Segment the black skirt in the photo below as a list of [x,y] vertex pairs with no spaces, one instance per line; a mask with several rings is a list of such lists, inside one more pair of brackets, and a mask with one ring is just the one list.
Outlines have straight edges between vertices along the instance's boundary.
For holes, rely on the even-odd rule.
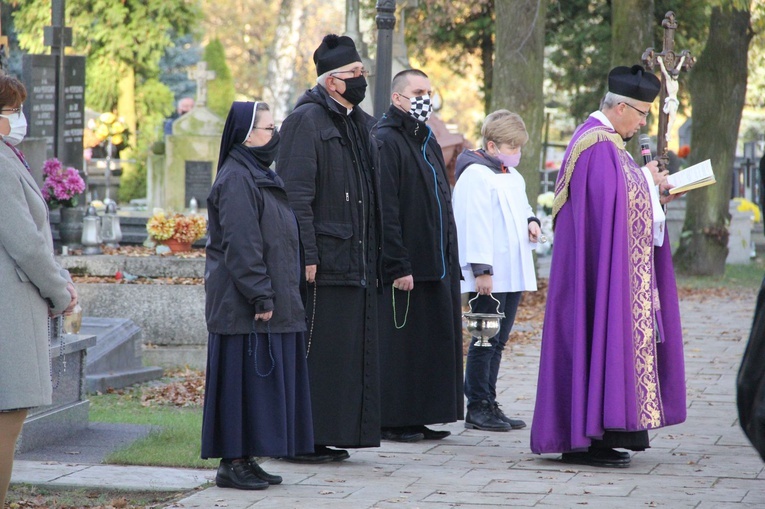
[[238,335],[209,334],[206,385],[203,420],[201,457],[234,459],[251,456],[274,457],[294,456],[313,452],[314,446],[310,393],[303,332],[294,333]]

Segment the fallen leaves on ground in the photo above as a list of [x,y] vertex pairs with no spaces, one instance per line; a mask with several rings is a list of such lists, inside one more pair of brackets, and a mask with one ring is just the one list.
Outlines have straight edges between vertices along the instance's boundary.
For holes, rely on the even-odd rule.
[[[157,256],[183,258],[205,258],[205,248],[192,248],[190,252],[157,254],[155,248],[151,248],[143,246],[121,246],[117,248],[113,248],[105,246],[101,246],[103,253],[109,255],[120,255],[134,257],[142,257]],[[82,249],[69,249],[69,255],[75,256],[84,254]]]
[[177,277],[151,277],[139,276],[135,279],[131,280],[124,278],[118,278],[114,276],[80,276],[72,275],[73,283],[89,284],[100,283],[123,284],[150,284],[173,285],[200,285],[204,284],[204,278]]
[[204,398],[205,378],[204,372],[193,370],[189,368],[184,369],[176,372],[165,373],[171,378],[170,382],[160,385],[148,387],[143,389],[141,397],[141,404],[146,407],[154,405],[165,405],[181,407],[198,406],[202,406]]

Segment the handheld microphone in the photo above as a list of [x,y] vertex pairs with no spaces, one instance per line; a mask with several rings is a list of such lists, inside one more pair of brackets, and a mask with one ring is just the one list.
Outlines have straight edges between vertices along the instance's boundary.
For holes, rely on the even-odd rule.
[[653,159],[650,148],[650,137],[645,134],[640,134],[639,141],[641,149],[641,154],[643,157],[644,164],[650,163]]

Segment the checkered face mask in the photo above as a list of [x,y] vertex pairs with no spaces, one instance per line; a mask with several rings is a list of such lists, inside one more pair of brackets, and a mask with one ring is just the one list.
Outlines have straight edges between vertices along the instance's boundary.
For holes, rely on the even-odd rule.
[[415,119],[423,122],[427,122],[432,112],[432,101],[429,93],[424,95],[410,98],[402,95],[404,97],[410,100],[411,105],[408,113]]

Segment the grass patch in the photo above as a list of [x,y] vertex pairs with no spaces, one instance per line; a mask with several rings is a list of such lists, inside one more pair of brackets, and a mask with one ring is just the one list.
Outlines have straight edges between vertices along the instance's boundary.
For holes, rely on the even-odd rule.
[[144,386],[140,385],[132,388],[108,394],[90,396],[90,420],[96,422],[118,423],[150,425],[154,428],[150,434],[127,447],[110,454],[104,462],[113,464],[163,466],[193,468],[217,468],[218,464],[217,460],[200,460],[202,411],[201,407],[195,406],[179,408],[174,406],[158,405],[144,406],[141,402],[141,396]]
[[153,491],[149,492],[137,491],[111,490],[88,488],[75,488],[36,486],[21,484],[15,484],[10,486],[5,506],[10,509],[25,508],[73,509],[88,508],[111,508],[130,509],[164,507],[186,495],[182,492],[175,492]]
[[765,274],[765,258],[757,257],[748,264],[726,265],[724,275],[720,276],[687,276],[677,275],[677,282],[679,286],[695,289],[724,288],[729,289],[755,289],[759,288]]

